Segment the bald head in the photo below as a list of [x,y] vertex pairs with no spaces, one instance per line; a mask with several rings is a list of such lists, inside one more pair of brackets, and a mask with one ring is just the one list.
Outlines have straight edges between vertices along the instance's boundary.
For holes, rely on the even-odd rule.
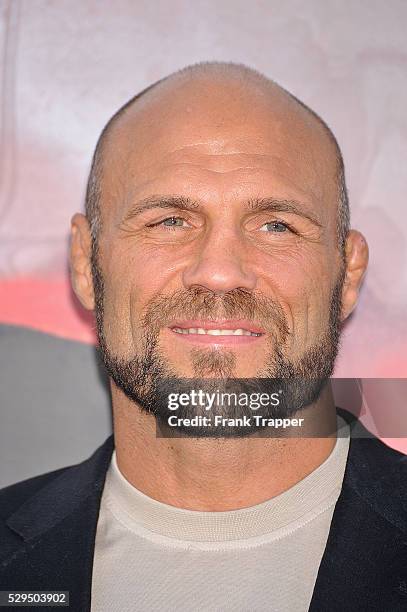
[[[96,147],[89,177],[86,198],[86,214],[90,223],[94,252],[96,253],[103,215],[102,210],[114,198],[125,181],[124,174],[132,173],[135,166],[141,169],[148,158],[193,147],[202,144],[210,148],[210,154],[215,155],[225,151],[233,156],[234,149],[230,144],[230,133],[238,142],[240,130],[249,131],[252,142],[268,136],[271,144],[285,138],[287,144],[287,165],[294,159],[304,158],[307,171],[302,179],[311,185],[310,192],[321,200],[330,199],[330,192],[334,193],[336,212],[336,227],[339,249],[343,250],[349,227],[349,209],[342,155],[335,137],[324,121],[313,111],[287,91],[260,73],[243,65],[211,62],[189,66],[155,83],[131,99],[115,113],[103,130]],[[195,142],[191,145],[190,134],[195,133]],[[216,132],[217,138],[211,140],[210,133]]]

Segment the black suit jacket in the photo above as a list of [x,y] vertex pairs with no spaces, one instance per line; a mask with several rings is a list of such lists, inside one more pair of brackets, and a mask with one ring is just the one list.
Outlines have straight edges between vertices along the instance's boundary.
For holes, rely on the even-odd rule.
[[[364,438],[354,437],[355,424],[361,425],[345,411],[338,411],[351,425],[352,436],[342,489],[335,508],[328,539],[319,570],[309,612],[338,612],[375,611],[386,612],[407,611],[407,456],[389,448],[376,438]],[[76,612],[90,611],[92,571],[95,538],[100,501],[106,473],[114,446],[114,440],[112,435],[90,458],[79,464],[36,477],[3,489],[0,493],[0,590],[59,590],[70,591],[70,609]],[[367,436],[366,430],[358,428]]]

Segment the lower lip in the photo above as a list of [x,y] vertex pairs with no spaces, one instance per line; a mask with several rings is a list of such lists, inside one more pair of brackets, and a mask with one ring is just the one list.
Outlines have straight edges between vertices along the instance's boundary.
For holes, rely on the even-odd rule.
[[222,335],[214,336],[216,335],[192,334],[182,334],[170,329],[173,335],[180,339],[191,343],[198,344],[224,345],[235,346],[249,344],[256,342],[262,339],[263,335],[259,336],[235,335],[226,336]]

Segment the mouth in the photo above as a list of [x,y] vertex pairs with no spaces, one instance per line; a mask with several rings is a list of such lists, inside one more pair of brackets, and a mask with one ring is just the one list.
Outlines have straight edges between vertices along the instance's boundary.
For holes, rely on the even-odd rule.
[[234,345],[245,344],[255,342],[265,335],[265,330],[261,328],[256,324],[247,320],[187,320],[183,321],[174,321],[169,327],[170,331],[180,339],[186,341],[204,344],[220,345]]

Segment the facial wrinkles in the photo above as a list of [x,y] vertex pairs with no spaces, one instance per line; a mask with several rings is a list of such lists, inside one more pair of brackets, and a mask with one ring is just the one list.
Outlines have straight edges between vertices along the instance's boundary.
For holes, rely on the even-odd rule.
[[146,175],[159,176],[162,169],[170,166],[175,167],[180,164],[195,165],[218,172],[223,172],[240,167],[253,168],[279,174],[294,185],[299,190],[306,190],[319,202],[327,202],[327,195],[322,187],[321,170],[326,164],[326,143],[321,148],[321,133],[299,114],[291,111],[281,113],[281,101],[276,105],[280,110],[273,114],[272,105],[257,104],[255,100],[248,100],[248,92],[244,92],[242,102],[238,104],[233,100],[234,113],[228,112],[229,120],[225,123],[224,99],[220,96],[218,107],[215,102],[218,93],[211,104],[195,96],[189,116],[185,114],[189,101],[179,96],[171,99],[171,111],[154,103],[155,110],[137,111],[122,124],[119,135],[122,140],[120,150],[128,151],[129,184],[141,187]]
[[[283,300],[283,296],[280,295],[280,303],[285,305],[286,313],[290,315],[291,323],[290,327],[293,331],[295,327],[296,316],[298,316],[298,304],[290,304],[291,301]],[[137,313],[137,310],[140,306],[136,298],[137,294],[136,286],[131,290],[130,305],[130,312]],[[228,223],[229,210],[228,206],[222,206],[217,217],[217,223],[221,224],[218,215],[223,214],[226,223]],[[165,276],[164,274],[162,289],[166,292],[166,285]],[[218,228],[217,229],[219,241],[222,237]],[[137,338],[133,334],[133,341],[136,345]],[[222,200],[218,192],[215,199]],[[172,280],[170,276],[167,275],[167,283]],[[298,332],[303,332],[303,325],[302,328],[295,330]],[[194,313],[192,313],[191,318],[196,318]],[[265,274],[265,281],[267,284],[267,277]],[[298,336],[297,341],[301,339]],[[208,183],[204,180],[205,185]],[[220,188],[220,193],[223,193],[221,189]],[[274,281],[272,277],[270,281]],[[297,311],[295,316],[295,310]],[[247,318],[244,315],[243,318]]]
[[132,164],[133,170],[127,179],[127,191],[131,194],[142,193],[148,189],[152,189],[172,177],[172,184],[177,177],[181,187],[191,179],[196,183],[207,184],[208,188],[216,181],[216,175],[229,177],[230,183],[228,187],[231,196],[235,195],[232,191],[242,191],[239,187],[239,181],[251,182],[258,187],[269,184],[269,195],[274,195],[273,188],[281,192],[288,191],[306,200],[313,201],[319,208],[324,195],[319,181],[310,180],[309,172],[305,172],[292,161],[286,160],[280,155],[271,153],[263,154],[258,154],[239,152],[214,155],[198,150],[191,151],[183,148],[169,154],[162,155],[152,163]]
[[200,210],[196,213],[203,223],[217,228],[222,236],[241,226],[243,219],[247,217],[246,207],[249,201],[255,198],[269,198],[279,200],[298,201],[304,210],[304,214],[310,214],[317,218],[324,225],[324,215],[312,213],[314,207],[309,193],[299,189],[297,185],[291,186],[286,178],[275,173],[272,182],[266,172],[250,168],[238,168],[220,171],[214,171],[198,165],[180,165],[175,168],[171,166],[158,168],[156,174],[147,178],[143,184],[137,186],[136,190],[130,189],[126,201],[116,219],[115,226],[118,226],[125,217],[125,210],[129,211],[135,205],[146,197],[185,197],[198,202]]

